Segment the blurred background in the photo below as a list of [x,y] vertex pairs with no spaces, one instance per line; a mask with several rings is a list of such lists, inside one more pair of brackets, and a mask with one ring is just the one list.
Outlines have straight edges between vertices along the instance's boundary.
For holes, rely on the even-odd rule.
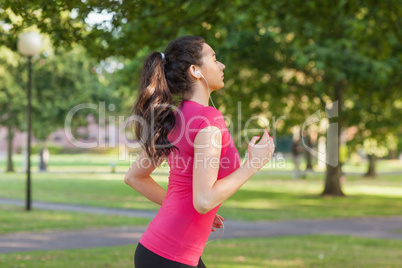
[[[198,1],[186,0],[164,1],[95,1],[87,0],[21,1],[1,0],[0,5],[0,202],[0,234],[31,231],[68,230],[114,226],[143,225],[149,220],[107,216],[88,217],[85,213],[36,210],[26,213],[34,201],[154,211],[158,208],[123,184],[124,175],[141,149],[127,124],[137,93],[143,60],[152,51],[163,52],[171,40],[183,35],[202,36],[216,52],[218,60],[225,64],[225,87],[211,95],[217,109],[222,112],[239,153],[243,157],[251,137],[268,129],[276,141],[276,156],[249,183],[222,206],[222,214],[230,219],[247,221],[312,219],[378,216],[401,216],[402,206],[402,29],[402,6],[399,0],[336,1],[314,0],[274,1],[214,0]],[[230,258],[232,267],[304,267],[323,265],[326,259],[318,253],[310,255],[327,237],[310,237],[313,247],[295,248],[301,255],[251,255],[266,266],[260,266],[247,258],[247,254],[231,257],[230,244],[217,244],[215,250],[229,255],[222,260],[211,252],[210,267],[224,267]],[[367,266],[366,260],[352,257],[348,252],[371,257],[367,241],[353,241],[365,249],[346,248],[339,255],[338,245],[349,244],[340,237],[333,240],[328,267],[335,267],[342,262],[351,263],[350,267]],[[0,265],[13,263],[19,267],[42,267],[30,257],[0,253]],[[384,259],[379,256],[370,263],[394,267],[402,258],[400,252]],[[166,188],[169,168],[165,163],[155,171],[155,179]],[[124,267],[131,262],[131,258],[114,266],[107,260],[97,266],[85,261],[82,267]],[[394,241],[376,240],[387,253],[401,246]],[[264,240],[258,243],[283,243],[278,248],[302,243],[295,241]],[[53,267],[65,267],[62,260],[52,256]],[[245,240],[248,248],[254,248],[256,242]],[[46,253],[37,253],[39,259]]]

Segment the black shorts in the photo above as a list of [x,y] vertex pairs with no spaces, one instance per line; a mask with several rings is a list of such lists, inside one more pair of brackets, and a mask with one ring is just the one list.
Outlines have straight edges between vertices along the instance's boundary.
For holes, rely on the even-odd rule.
[[169,260],[154,253],[146,248],[139,242],[135,252],[134,261],[134,267],[137,268],[206,268],[200,257],[199,262],[197,266],[192,266],[173,261]]

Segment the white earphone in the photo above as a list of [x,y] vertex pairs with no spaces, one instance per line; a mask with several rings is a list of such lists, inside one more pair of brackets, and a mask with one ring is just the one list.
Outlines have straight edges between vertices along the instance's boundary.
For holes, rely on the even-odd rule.
[[197,75],[199,74],[205,81],[207,85],[208,89],[209,96],[212,103],[215,109],[216,109],[216,108],[212,100],[211,95],[209,89],[209,85],[207,81],[201,72],[197,71],[195,71],[194,74]]

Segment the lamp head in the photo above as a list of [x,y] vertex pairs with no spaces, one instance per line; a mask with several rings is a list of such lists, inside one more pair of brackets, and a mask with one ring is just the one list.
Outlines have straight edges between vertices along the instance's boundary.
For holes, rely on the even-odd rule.
[[37,33],[33,32],[26,32],[19,35],[17,46],[19,51],[22,55],[30,57],[35,55],[39,53],[41,51],[42,47],[42,40],[41,36]]

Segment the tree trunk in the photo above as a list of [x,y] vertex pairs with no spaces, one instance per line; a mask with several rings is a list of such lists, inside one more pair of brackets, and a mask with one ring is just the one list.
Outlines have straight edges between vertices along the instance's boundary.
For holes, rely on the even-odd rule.
[[368,155],[369,163],[368,170],[365,174],[364,176],[367,177],[376,177],[377,173],[376,175],[375,167],[376,159],[375,155]]
[[43,172],[45,172],[47,171],[47,167],[49,158],[49,152],[47,148],[43,146],[40,151],[39,154],[40,158],[39,165],[39,170]]
[[327,130],[327,151],[326,155],[327,169],[326,174],[325,187],[322,196],[345,196],[341,188],[340,181],[340,176],[339,151],[340,139],[342,124],[342,82],[339,82],[334,85],[334,91],[335,101],[331,109],[325,108],[328,120],[329,120],[329,126]]
[[12,126],[10,125],[8,126],[7,149],[7,167],[6,172],[14,172],[14,170],[12,158],[12,145],[14,134],[12,131]]
[[[306,165],[306,171],[311,171],[313,170],[312,161],[312,157],[311,153],[307,150],[305,151]],[[311,138],[309,134],[308,134],[302,138],[305,140],[305,141],[308,148],[312,148]]]
[[341,188],[340,182],[339,177],[340,179],[340,166],[338,165],[334,167],[330,165],[327,164],[327,168],[325,186],[324,192],[321,194],[324,196],[329,196],[327,195],[334,196],[345,196]]

